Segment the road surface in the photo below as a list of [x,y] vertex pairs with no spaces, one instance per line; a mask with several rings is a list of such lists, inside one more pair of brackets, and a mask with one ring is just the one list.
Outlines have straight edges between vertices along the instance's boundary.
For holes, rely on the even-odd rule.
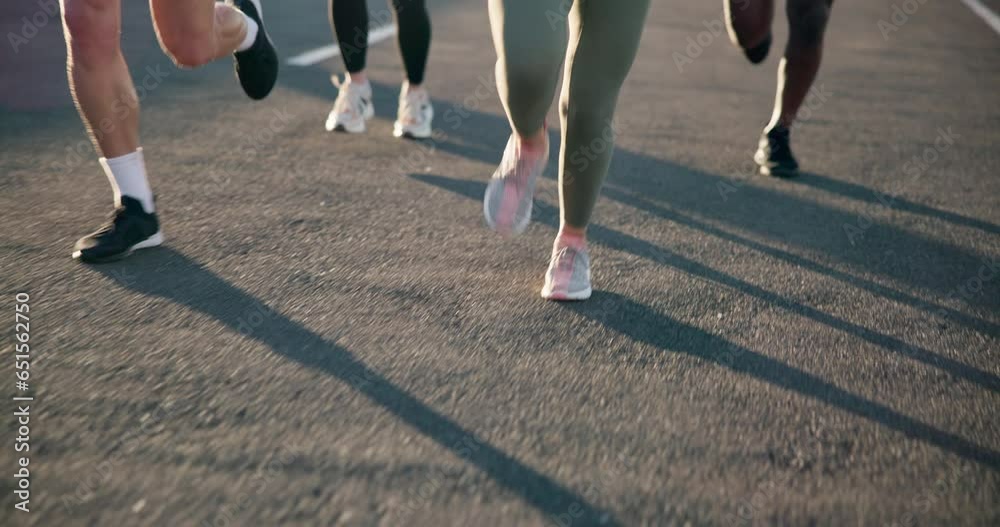
[[[73,241],[102,222],[112,198],[67,95],[57,22],[48,24],[16,54],[26,82],[9,77],[0,131],[0,288],[3,350],[13,350],[15,292],[30,293],[32,357],[29,392],[16,391],[12,352],[0,362],[5,395],[30,394],[30,513],[15,512],[15,401],[3,402],[0,500],[4,525],[560,525],[997,525],[1000,513],[1000,36],[961,2],[923,2],[903,21],[889,0],[837,0],[828,34],[826,60],[793,141],[806,174],[793,182],[750,176],[747,162],[770,111],[777,57],[788,32],[781,16],[775,21],[776,51],[762,66],[751,67],[718,29],[721,2],[655,1],[636,63],[621,96],[616,124],[620,140],[591,234],[595,295],[583,304],[551,304],[537,297],[558,218],[554,162],[540,184],[535,221],[524,236],[505,241],[484,228],[480,199],[509,132],[492,79],[494,57],[483,2],[432,2],[434,39],[427,83],[436,107],[435,139],[419,143],[390,137],[402,67],[392,38],[374,45],[369,56],[377,114],[367,135],[326,134],[322,126],[336,93],[328,78],[343,69],[336,57],[306,66],[284,65],[279,85],[269,99],[255,104],[242,97],[227,60],[196,71],[177,70],[157,47],[143,3],[126,6],[124,44],[143,97],[143,142],[167,242],[121,263],[89,267],[69,259]],[[285,60],[331,43],[322,2],[285,0],[268,10],[268,24]]]

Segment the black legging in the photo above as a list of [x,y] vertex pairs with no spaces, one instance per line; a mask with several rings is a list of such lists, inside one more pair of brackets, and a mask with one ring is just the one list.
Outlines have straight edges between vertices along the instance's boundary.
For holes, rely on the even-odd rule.
[[[412,84],[422,84],[429,50],[431,35],[430,18],[423,0],[391,0],[398,29],[398,42],[408,81]],[[365,69],[369,28],[369,18],[366,0],[330,0],[330,18],[347,71],[353,73]]]

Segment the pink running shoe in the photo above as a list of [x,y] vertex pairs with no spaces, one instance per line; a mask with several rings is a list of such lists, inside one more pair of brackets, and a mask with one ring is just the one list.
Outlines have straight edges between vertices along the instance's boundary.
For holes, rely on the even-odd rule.
[[546,299],[559,301],[574,300],[584,300],[590,297],[592,293],[590,274],[590,261],[587,247],[584,243],[578,246],[569,244],[561,245],[557,239],[545,278],[545,282],[541,291],[541,296]]
[[519,148],[515,135],[512,134],[506,146],[502,160],[489,182],[484,198],[484,214],[489,227],[502,234],[519,234],[524,231],[530,222],[534,191],[537,179],[544,170],[548,159],[548,144],[537,152],[528,152]]

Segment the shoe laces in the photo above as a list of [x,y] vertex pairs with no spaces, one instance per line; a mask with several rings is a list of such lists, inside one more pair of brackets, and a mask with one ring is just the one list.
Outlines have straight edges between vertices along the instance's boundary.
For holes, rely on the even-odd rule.
[[126,218],[126,209],[124,205],[118,205],[109,213],[106,220],[94,234],[102,234],[114,231],[122,220]]
[[363,94],[360,87],[349,81],[343,81],[336,77],[332,77],[333,85],[338,88],[339,92],[333,107],[333,111],[337,114],[351,113],[357,116],[362,115],[362,102]]
[[422,120],[423,114],[423,107],[428,101],[427,93],[421,90],[408,92],[400,97],[399,114],[403,122],[410,124],[418,123]]
[[565,245],[558,248],[553,258],[555,269],[564,270],[572,270],[572,267],[577,255],[580,251],[580,249],[569,245]]

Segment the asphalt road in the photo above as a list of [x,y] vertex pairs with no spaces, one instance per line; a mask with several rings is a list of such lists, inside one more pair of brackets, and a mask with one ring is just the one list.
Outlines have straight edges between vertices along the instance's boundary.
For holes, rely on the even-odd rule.
[[[394,42],[376,44],[369,57],[377,114],[366,136],[328,135],[322,125],[336,92],[327,77],[342,70],[337,58],[304,69],[285,65],[278,89],[263,103],[244,99],[225,60],[195,72],[177,70],[157,48],[143,3],[128,3],[124,41],[137,80],[145,83],[142,137],[168,244],[117,264],[88,268],[69,259],[73,241],[102,222],[112,198],[65,91],[58,23],[50,24],[16,54],[24,76],[3,85],[21,90],[0,114],[0,290],[3,394],[31,394],[30,513],[15,512],[15,402],[2,402],[0,522],[6,525],[560,525],[998,525],[1000,515],[1000,37],[959,2],[926,2],[888,33],[893,1],[837,0],[817,91],[793,140],[806,174],[795,182],[748,176],[747,161],[770,111],[777,55],[752,68],[724,37],[702,32],[721,19],[721,2],[662,0],[652,8],[639,56],[619,101],[619,145],[591,232],[595,295],[584,304],[550,304],[537,297],[557,221],[554,162],[540,185],[536,220],[522,238],[500,239],[483,226],[480,198],[509,132],[492,81],[493,56],[483,2],[433,2],[434,40],[428,79],[437,113],[435,140],[419,143],[390,137],[401,70]],[[275,40],[286,58],[330,42],[322,1],[284,0],[266,13]],[[14,390],[14,293],[30,293],[32,358],[30,392]],[[788,31],[779,17],[775,37],[782,44]]]

